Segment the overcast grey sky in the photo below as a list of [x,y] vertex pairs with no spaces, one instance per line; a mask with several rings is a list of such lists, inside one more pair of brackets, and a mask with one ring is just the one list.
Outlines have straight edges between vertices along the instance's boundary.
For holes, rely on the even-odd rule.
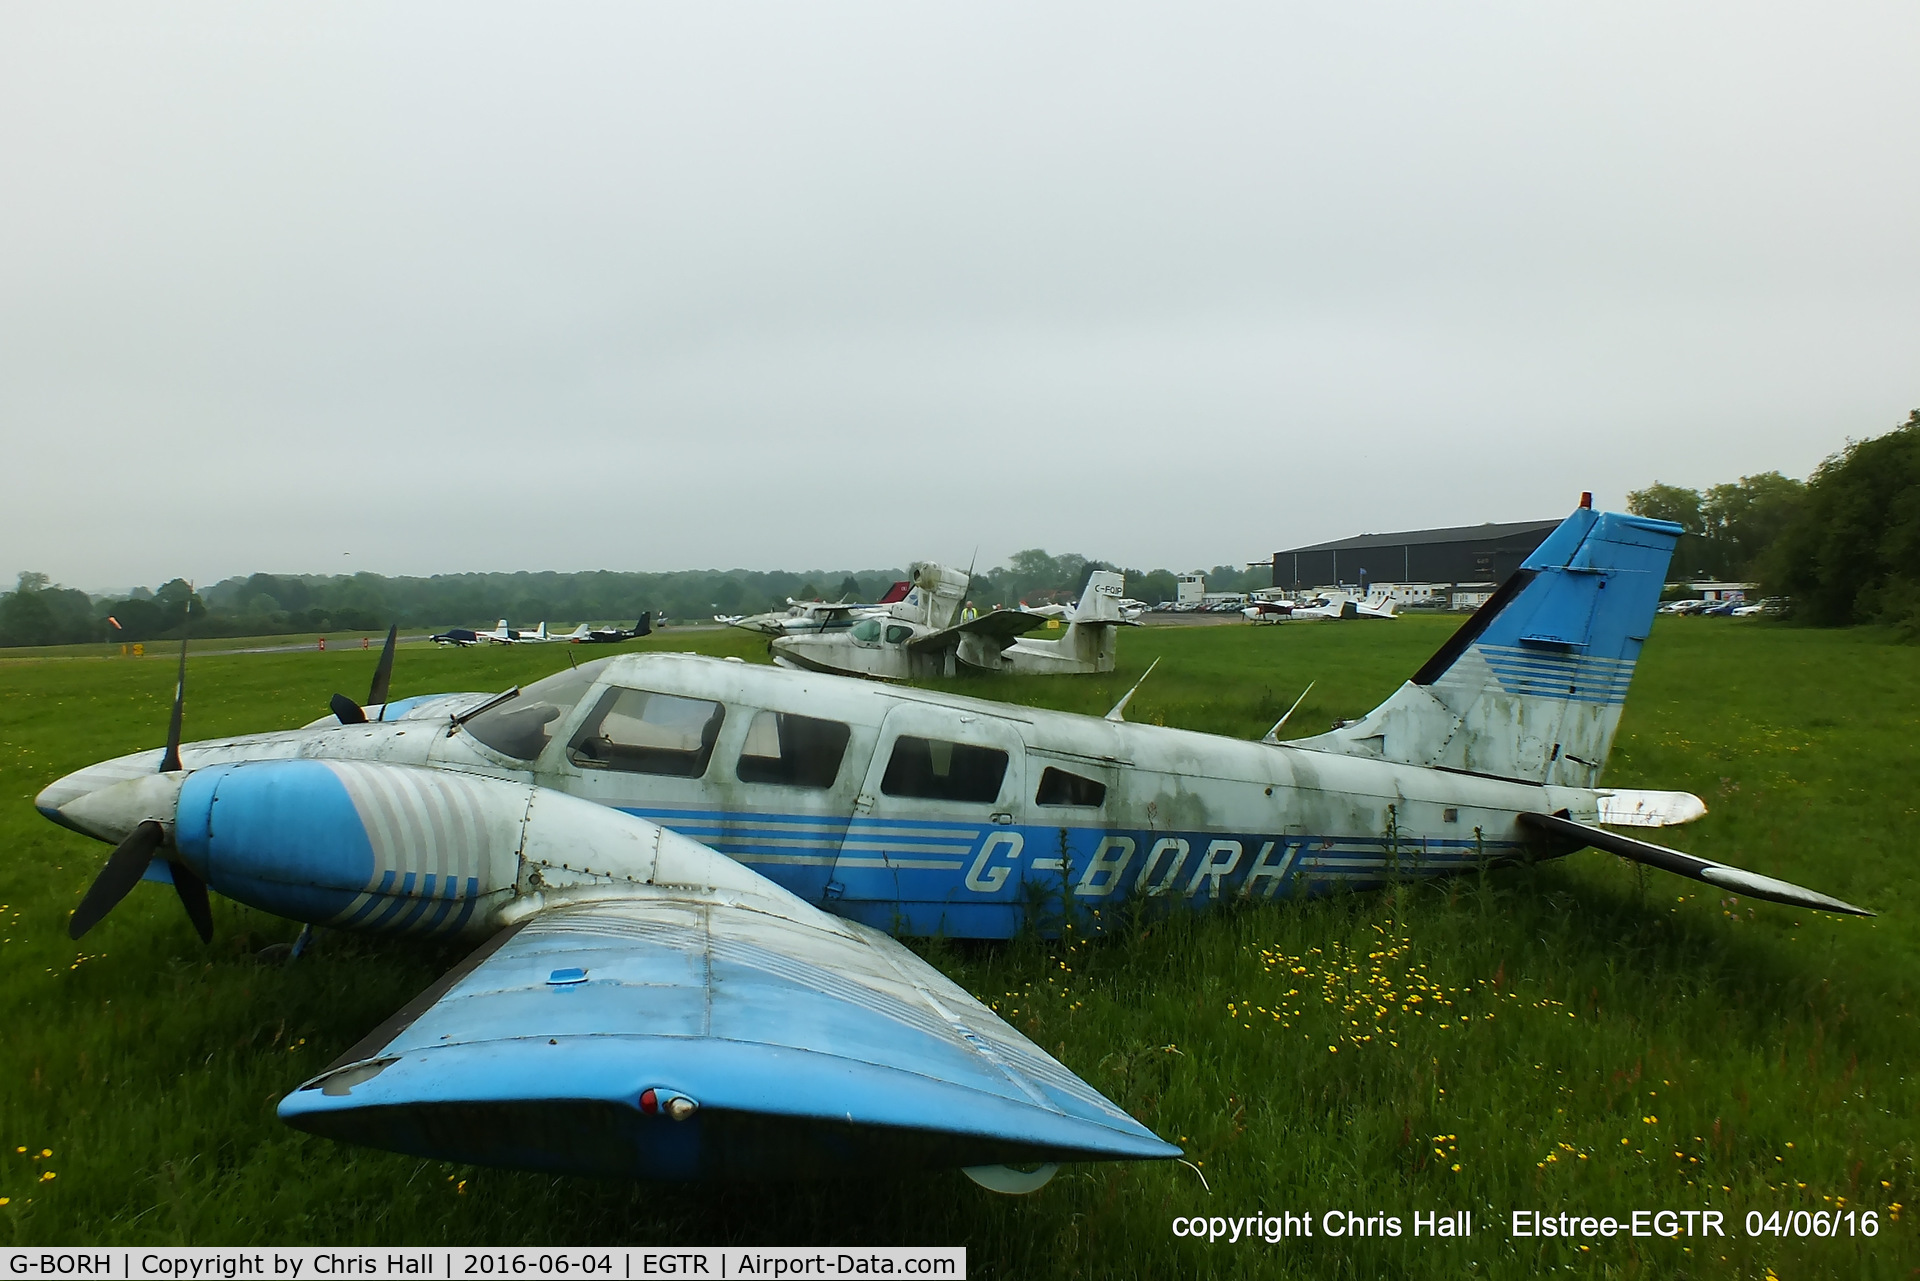
[[1700,486],[1771,468],[1799,476],[1847,439],[1892,429],[1920,399],[1920,5],[1433,4],[1333,5],[197,5],[10,3],[0,12],[0,572],[35,568],[89,589],[264,571],[876,566],[1045,546],[1142,566],[1205,566],[1359,531],[1562,515],[1587,488],[1606,506],[1653,479]]

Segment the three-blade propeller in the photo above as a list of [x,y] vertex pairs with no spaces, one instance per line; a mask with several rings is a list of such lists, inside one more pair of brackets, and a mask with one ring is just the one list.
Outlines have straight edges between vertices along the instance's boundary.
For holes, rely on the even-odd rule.
[[[142,822],[116,847],[75,910],[69,924],[70,938],[78,940],[102,919],[144,878],[156,852],[167,840],[163,825],[151,819]],[[174,888],[202,942],[210,942],[214,930],[206,883],[191,869],[177,859],[169,859],[168,866]],[[182,736],[187,640],[183,637],[166,745],[158,772],[173,773],[182,769],[179,749]]]
[[150,820],[141,823],[112,851],[105,865],[85,894],[71,917],[69,928],[70,937],[77,940],[102,919],[144,876],[155,852],[164,841],[164,831],[157,822]]
[[330,708],[342,725],[367,723],[366,706],[381,705],[381,720],[384,718],[397,640],[397,623],[391,626],[364,705],[357,703],[346,695],[337,693],[330,700]]

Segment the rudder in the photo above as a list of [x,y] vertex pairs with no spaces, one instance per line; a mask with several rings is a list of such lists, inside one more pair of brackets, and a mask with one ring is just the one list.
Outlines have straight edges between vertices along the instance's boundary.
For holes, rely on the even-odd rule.
[[1296,746],[1418,765],[1451,768],[1532,782],[1594,787],[1609,755],[1632,672],[1650,628],[1680,527],[1671,523],[1581,507],[1560,524],[1508,580],[1395,694],[1366,717]]

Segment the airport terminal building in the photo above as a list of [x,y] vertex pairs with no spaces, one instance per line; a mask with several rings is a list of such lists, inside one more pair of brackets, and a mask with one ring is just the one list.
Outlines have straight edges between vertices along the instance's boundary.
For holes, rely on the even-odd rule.
[[1275,552],[1272,563],[1272,584],[1275,591],[1295,593],[1317,587],[1359,583],[1363,575],[1371,583],[1397,585],[1396,595],[1411,602],[1421,600],[1439,601],[1456,608],[1475,604],[1515,570],[1561,521],[1543,520],[1363,535]]

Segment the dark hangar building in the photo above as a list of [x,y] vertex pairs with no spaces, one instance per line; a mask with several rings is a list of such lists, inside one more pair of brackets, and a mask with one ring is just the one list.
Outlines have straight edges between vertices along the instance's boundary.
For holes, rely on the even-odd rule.
[[1461,527],[1363,535],[1275,552],[1272,565],[1274,588],[1289,590],[1358,582],[1363,572],[1372,583],[1495,584],[1509,576],[1561,521],[1547,520],[1485,524]]

